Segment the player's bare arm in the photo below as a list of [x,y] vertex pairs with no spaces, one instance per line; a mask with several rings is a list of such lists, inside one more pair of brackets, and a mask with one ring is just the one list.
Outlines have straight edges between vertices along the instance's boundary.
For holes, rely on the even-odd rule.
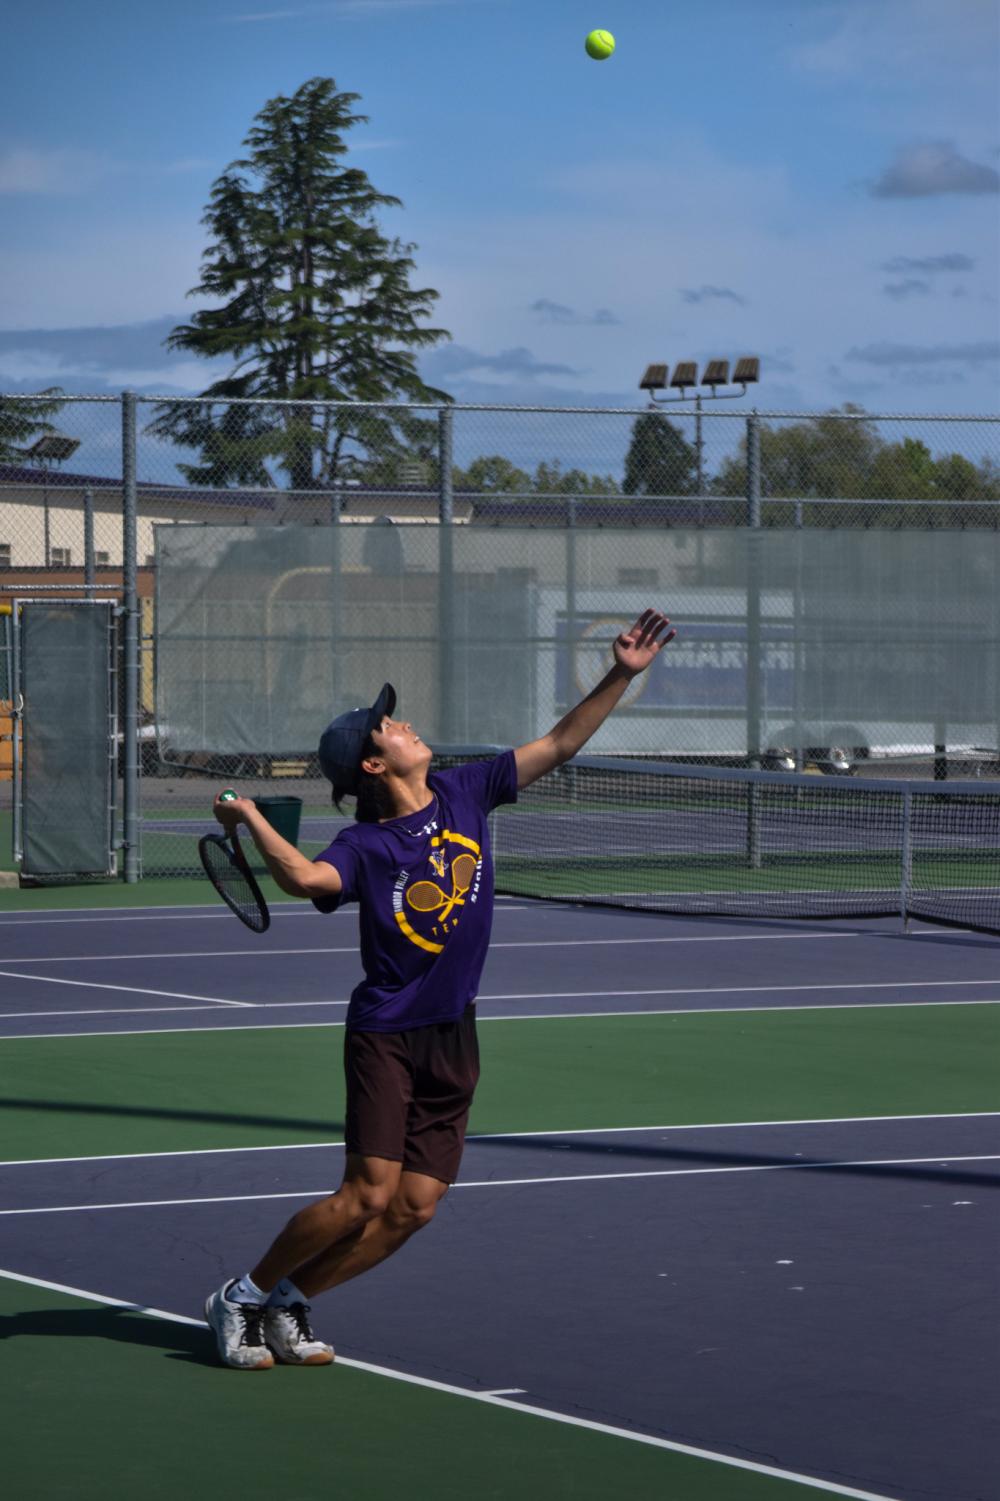
[[341,876],[331,864],[312,862],[277,832],[249,798],[237,798],[224,801],[217,797],[212,810],[228,834],[241,823],[247,828],[279,889],[289,895],[307,899],[317,895],[338,895],[341,890]]
[[613,642],[614,664],[599,684],[546,735],[517,749],[515,755],[519,790],[524,788],[577,754],[616,706],[633,678],[648,668],[661,649],[676,637],[668,618],[660,612],[648,608],[629,630],[621,633]]

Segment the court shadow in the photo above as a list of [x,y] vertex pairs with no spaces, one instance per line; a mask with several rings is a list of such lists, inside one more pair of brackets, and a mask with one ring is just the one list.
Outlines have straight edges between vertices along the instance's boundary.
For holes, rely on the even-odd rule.
[[[628,1163],[656,1163],[661,1170],[674,1165],[677,1169],[746,1168],[778,1168],[829,1173],[841,1176],[907,1179],[973,1186],[981,1188],[1000,1187],[1000,1176],[993,1165],[985,1163],[974,1168],[959,1167],[952,1169],[932,1163],[880,1162],[847,1162],[833,1158],[747,1151],[688,1147],[670,1143],[662,1145],[589,1143],[578,1138],[570,1140],[553,1135],[533,1137],[470,1138],[470,1144],[478,1148],[501,1148],[520,1153],[545,1152],[554,1155],[587,1158],[592,1171],[613,1170],[619,1165],[624,1169]],[[942,1165],[948,1160],[945,1154],[936,1160]]]
[[17,1110],[50,1112],[54,1114],[79,1114],[117,1118],[155,1119],[167,1121],[213,1124],[259,1126],[309,1131],[313,1133],[344,1133],[344,1123],[338,1120],[276,1116],[253,1113],[236,1113],[216,1111],[118,1105],[86,1101],[56,1101],[38,1098],[0,1097],[0,1112]]
[[1000,951],[1000,937],[991,937],[985,934],[976,934],[972,936],[962,936],[954,930],[942,929],[923,929],[919,933],[887,932],[879,935],[893,940],[924,945],[959,947],[963,949],[974,948],[985,948],[996,952]]
[[167,1357],[213,1366],[218,1364],[212,1339],[206,1329],[144,1315],[138,1308],[102,1307],[93,1308],[37,1309],[0,1317],[0,1339],[52,1337],[58,1339],[80,1338],[97,1339],[142,1346],[162,1352]]

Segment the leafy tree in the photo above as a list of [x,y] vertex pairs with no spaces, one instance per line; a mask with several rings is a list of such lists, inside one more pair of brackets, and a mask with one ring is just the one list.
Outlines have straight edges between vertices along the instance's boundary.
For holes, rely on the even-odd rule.
[[581,496],[593,495],[607,496],[620,494],[618,483],[612,475],[594,475],[577,468],[564,470],[559,459],[539,462],[532,475],[502,455],[478,456],[465,470],[456,467],[453,472],[453,482],[456,488],[495,494]]
[[[313,78],[289,97],[277,96],[260,111],[246,139],[247,155],[231,164],[215,182],[203,220],[212,235],[194,291],[214,301],[168,335],[167,346],[205,358],[231,360],[232,370],[201,393],[216,403],[163,403],[150,430],[199,452],[200,463],[178,465],[190,482],[214,486],[273,485],[275,468],[283,470],[292,489],[323,488],[370,463],[387,464],[432,450],[435,424],[415,414],[375,407],[362,413],[307,405],[320,400],[383,403],[394,401],[449,401],[447,394],[425,385],[416,371],[416,352],[449,337],[447,330],[425,326],[439,293],[410,287],[415,246],[382,235],[375,212],[401,202],[376,190],[364,171],[344,165],[345,132],[368,117],[352,112],[359,95],[338,92],[332,78]],[[232,406],[232,400],[251,397],[303,402],[302,406]]]
[[532,482],[532,488],[536,493],[579,496],[594,495],[620,495],[618,481],[611,475],[604,476],[589,474],[579,468],[563,471],[559,460],[538,463]]
[[[767,498],[819,498],[881,501],[887,506],[850,513],[853,522],[910,526],[953,525],[972,518],[947,507],[907,506],[906,502],[990,500],[1000,499],[1000,470],[987,458],[978,465],[958,453],[935,457],[925,442],[909,437],[893,443],[884,441],[874,421],[860,414],[861,408],[846,406],[851,421],[833,413],[806,419],[781,428],[761,427],[761,493]],[[712,485],[717,494],[743,496],[746,492],[746,442],[744,437],[737,455],[724,462]],[[806,508],[806,524],[826,525],[834,519],[828,510]],[[769,508],[770,521],[788,525],[791,517],[781,515],[781,508]]]
[[[872,481],[874,463],[884,444],[873,421],[861,417],[849,420],[834,414],[826,414],[776,429],[762,424],[760,431],[761,481],[763,495],[772,498],[875,498]],[[746,438],[742,438],[738,456],[725,460],[712,487],[721,495],[746,495]],[[847,404],[843,412],[857,415],[861,409]]]
[[697,454],[695,449],[661,413],[644,413],[636,418],[626,459],[624,479],[622,488],[625,495],[645,495],[666,496],[692,494],[697,490]]
[[55,425],[49,420],[59,412],[62,404],[57,398],[63,395],[61,387],[49,387],[29,398],[13,401],[0,399],[0,462],[22,465],[28,456],[25,450],[36,437],[56,433]]
[[502,455],[478,456],[464,471],[457,467],[454,469],[453,482],[456,488],[475,490],[492,493],[524,493],[532,490],[531,476]]

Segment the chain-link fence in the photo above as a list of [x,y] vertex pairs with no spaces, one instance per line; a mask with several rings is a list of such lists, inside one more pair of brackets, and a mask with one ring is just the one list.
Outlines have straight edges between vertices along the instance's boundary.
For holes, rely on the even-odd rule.
[[1000,418],[758,412],[702,402],[635,410],[233,402],[46,394],[0,398],[0,819],[10,814],[20,708],[13,698],[12,613],[16,599],[113,598],[119,610],[118,833],[126,875],[192,868],[190,832],[203,824],[208,779],[240,780],[241,789],[305,798],[305,831],[327,828],[328,800],[312,755],[319,728],[339,709],[365,700],[386,676],[400,687],[402,705],[439,745],[509,743],[542,733],[601,677],[613,636],[650,602],[670,610],[682,629],[677,644],[606,725],[594,750],[873,774],[890,757],[919,775],[990,774],[997,762],[997,538],[1000,534]]

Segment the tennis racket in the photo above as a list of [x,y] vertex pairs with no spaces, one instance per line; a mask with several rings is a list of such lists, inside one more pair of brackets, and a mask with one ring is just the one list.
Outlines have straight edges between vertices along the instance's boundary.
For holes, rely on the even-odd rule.
[[199,841],[199,855],[207,876],[224,902],[237,917],[254,932],[263,933],[270,926],[270,914],[265,900],[244,856],[235,829],[230,836],[206,834]]

